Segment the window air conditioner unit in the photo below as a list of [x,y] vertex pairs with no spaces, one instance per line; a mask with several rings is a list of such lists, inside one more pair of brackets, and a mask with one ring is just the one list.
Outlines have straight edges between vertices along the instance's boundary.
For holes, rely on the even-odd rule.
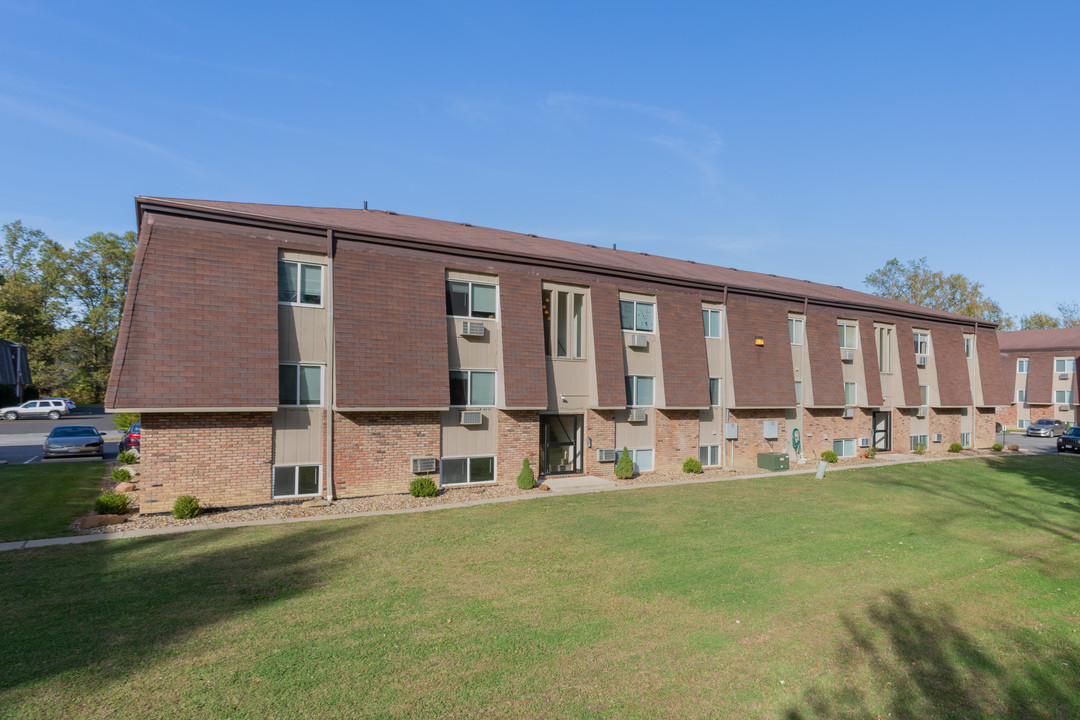
[[463,321],[460,335],[464,337],[485,337],[485,328],[484,323],[472,321]]
[[870,437],[862,437],[858,439],[858,446],[861,448],[866,448],[870,447],[871,441]]
[[932,434],[931,438],[933,443],[941,443],[942,441],[942,434],[940,433],[934,433],[936,434]]
[[1060,404],[1062,405],[1058,405],[1058,410],[1065,411],[1071,410],[1071,406],[1067,404]]
[[849,419],[854,417],[854,408],[845,408],[843,412],[843,417]]
[[927,355],[916,355],[916,362],[917,366],[924,367],[927,363]]
[[841,360],[844,362],[851,362],[854,360],[855,354],[854,350],[841,350]]
[[628,422],[643,422],[647,421],[647,410],[640,408],[636,408],[629,411]]
[[634,348],[648,348],[648,337],[640,334],[633,334],[630,336],[629,347]]
[[437,468],[437,459],[434,457],[416,457],[411,459],[412,472],[415,474],[418,473],[425,473],[434,472]]
[[916,409],[916,417],[926,417],[927,413],[926,407],[920,407]]
[[483,415],[481,411],[462,411],[460,421],[460,425],[480,425],[483,421]]
[[612,462],[616,462],[617,460],[618,451],[614,449],[598,449],[597,454],[597,461],[603,463]]
[[1060,373],[1059,375],[1059,379],[1063,380],[1067,380],[1071,377],[1069,373]]

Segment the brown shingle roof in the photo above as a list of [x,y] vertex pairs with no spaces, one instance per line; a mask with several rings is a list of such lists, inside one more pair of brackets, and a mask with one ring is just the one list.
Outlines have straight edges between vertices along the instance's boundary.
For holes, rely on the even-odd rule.
[[998,343],[1002,352],[1008,351],[1065,350],[1080,350],[1080,326],[1071,328],[1027,330],[1003,332],[998,332]]
[[258,220],[283,222],[389,238],[412,239],[492,253],[505,253],[533,258],[539,262],[553,259],[616,271],[647,273],[656,277],[779,294],[831,303],[852,304],[906,314],[910,313],[947,320],[974,322],[966,316],[924,308],[853,290],[796,279],[709,265],[642,253],[624,251],[470,225],[374,210],[311,207],[146,197],[139,197],[137,204],[170,207],[191,211],[202,210]]

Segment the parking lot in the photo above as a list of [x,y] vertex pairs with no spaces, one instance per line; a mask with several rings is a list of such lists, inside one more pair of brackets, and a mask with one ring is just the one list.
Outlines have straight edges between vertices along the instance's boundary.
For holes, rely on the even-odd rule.
[[113,426],[112,416],[105,413],[101,407],[77,407],[73,413],[55,421],[46,419],[0,420],[0,461],[5,461],[10,464],[22,464],[38,462],[52,463],[89,461],[97,458],[60,458],[45,461],[41,460],[42,444],[53,427],[60,425],[91,425],[106,433],[105,458],[110,459],[115,457],[120,436]]

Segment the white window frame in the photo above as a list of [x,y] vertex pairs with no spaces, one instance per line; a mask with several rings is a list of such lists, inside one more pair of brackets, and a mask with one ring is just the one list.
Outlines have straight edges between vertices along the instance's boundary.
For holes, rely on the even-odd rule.
[[802,382],[803,381],[799,380],[794,381],[795,394],[796,406],[800,406],[803,404],[802,391]]
[[[702,312],[704,331],[705,338],[722,338],[723,334],[723,317],[722,310],[714,308],[707,308],[703,307]],[[712,318],[716,319],[716,330],[715,335],[711,333]]]
[[1017,394],[1016,403],[1026,403],[1026,389],[1017,389]]
[[1063,358],[1055,358],[1055,373],[1075,373],[1075,358],[1065,357]]
[[719,445],[704,445],[699,447],[699,461],[703,467],[718,467],[720,463]]
[[[657,323],[657,310],[655,301],[620,298],[619,303],[620,327],[624,333],[649,334],[655,334]],[[637,310],[638,305],[649,305],[652,309],[652,322],[653,328],[648,330],[636,329],[638,315]],[[633,304],[633,315],[635,328],[628,328],[622,327],[622,307],[623,303]]]
[[1055,390],[1055,404],[1073,404],[1073,390]]
[[[325,364],[297,362],[279,362],[279,407],[324,407],[326,374],[325,369]],[[280,402],[280,368],[284,366],[290,366],[300,368],[317,368],[319,371],[319,398],[317,403],[311,404],[299,403],[300,395],[300,385],[301,373],[297,370],[297,382],[296,393],[298,404],[288,404]]]
[[884,373],[891,373],[891,347],[893,331],[891,327],[882,327],[880,326],[875,328],[875,335],[878,347],[877,348],[879,372]]
[[[628,403],[628,407],[655,407],[655,395],[656,385],[654,376],[632,375],[627,375],[627,386],[630,391],[627,398]],[[652,397],[649,403],[638,403],[638,388],[637,381],[641,379],[647,379],[652,381]]]
[[974,336],[964,335],[965,349],[965,358],[972,358],[974,354],[974,344],[975,340]]
[[710,407],[717,407],[721,405],[721,401],[722,385],[721,378],[709,378]]
[[[588,319],[586,292],[568,288],[546,287],[541,290],[545,315],[545,348],[546,356],[561,359],[585,359],[588,339],[587,317]],[[565,319],[566,347],[563,353],[559,353],[559,338],[561,326],[560,319]],[[580,314],[575,315],[574,307],[580,299]],[[564,294],[566,307],[565,318],[560,312],[564,302]]]
[[[845,381],[844,384],[845,406],[858,406],[858,382],[849,382]],[[849,389],[850,388],[852,397],[849,398]]]
[[[316,263],[294,260],[278,259],[279,275],[278,304],[282,305],[298,307],[323,308],[326,292],[326,280],[325,265]],[[319,303],[302,302],[301,271],[301,266],[319,268]],[[280,269],[282,265],[294,266],[296,274],[297,301],[280,300]]]
[[929,355],[930,341],[930,333],[926,331],[913,330],[913,339],[916,355]]
[[[280,498],[320,497],[322,493],[322,466],[317,464],[302,464],[274,466],[272,469],[271,486],[271,497],[275,499]],[[316,467],[318,474],[318,485],[315,493],[298,493],[299,487],[299,470],[306,467]],[[293,473],[293,483],[294,493],[281,495],[275,494],[278,472],[292,469]]]
[[[449,277],[445,280],[444,290],[448,297],[450,291],[449,287],[450,283],[458,283],[468,285],[468,315],[454,315],[449,312],[451,308],[447,308],[447,317],[460,318],[474,320],[490,320],[498,322],[499,318],[499,308],[500,304],[499,285],[493,282],[476,281],[466,280]],[[494,288],[495,294],[495,304],[494,317],[478,316],[473,314],[473,301],[474,303],[473,290],[474,286],[481,286]]]
[[789,336],[790,344],[799,346],[803,345],[805,336],[804,332],[805,326],[803,317],[789,316],[788,318]]
[[[833,439],[833,452],[836,453],[838,457],[857,457],[856,439],[852,438]],[[838,453],[837,449],[838,443],[840,447],[840,451]],[[850,448],[850,452],[846,451]]]
[[960,432],[960,443],[962,447],[967,448],[972,446],[972,432]]
[[1026,419],[1018,419],[1017,426],[1018,424],[1018,429],[1026,429],[1030,424],[1030,420]]
[[919,384],[920,398],[920,407],[929,407],[929,384]]
[[916,445],[922,445],[924,448],[929,449],[929,445],[928,441],[929,437],[927,434],[921,434],[917,435],[911,435],[910,450],[914,451]]
[[[858,332],[858,324],[851,322],[837,322],[838,330],[842,328],[844,337],[839,338],[842,350],[857,350],[859,341]],[[851,340],[855,343],[852,345],[848,345],[848,328],[850,329]]]
[[[440,459],[440,487],[460,487],[495,484],[498,478],[498,471],[497,467],[498,461],[497,455],[477,455],[473,456],[454,456],[444,457]],[[445,480],[445,474],[443,471],[444,463],[449,460],[451,461],[466,460],[466,482],[462,483],[447,483]],[[492,459],[492,480],[472,481],[472,460],[486,460]]]
[[1028,373],[1030,361],[1029,358],[1017,358],[1017,373],[1020,373],[1024,374]]
[[[496,407],[498,402],[498,384],[497,371],[485,369],[474,369],[452,368],[449,373],[461,372],[459,373],[466,373],[466,398],[469,402],[463,405],[454,403],[452,398],[450,407],[458,408],[462,407],[475,408],[483,408]],[[492,375],[493,389],[493,400],[492,404],[473,403],[473,373],[483,373]]]
[[[634,465],[634,472],[636,473],[653,471],[655,468],[655,452],[653,447],[647,448],[627,448]],[[640,466],[638,458],[641,452],[649,452],[650,466],[646,468]],[[617,460],[621,459],[623,453],[622,449],[617,449]]]

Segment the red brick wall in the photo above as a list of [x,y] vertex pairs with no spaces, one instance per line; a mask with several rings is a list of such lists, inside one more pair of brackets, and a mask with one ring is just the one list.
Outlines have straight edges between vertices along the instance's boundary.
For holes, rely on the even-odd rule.
[[587,410],[585,416],[585,438],[591,438],[592,447],[586,447],[584,451],[584,470],[586,474],[604,477],[614,477],[614,463],[599,463],[596,458],[598,449],[615,448],[615,411],[609,410]]
[[[334,478],[337,497],[351,497],[408,492],[408,485],[415,476],[411,473],[411,458],[421,456],[441,457],[441,432],[439,412],[377,412],[335,413],[334,426]],[[431,475],[438,482],[438,472]]]
[[997,411],[994,417],[995,421],[1007,429],[1013,429],[1017,428],[1018,422],[1018,404],[1012,403]]
[[980,449],[988,448],[997,441],[996,426],[997,419],[993,408],[978,408],[976,411],[975,420],[973,442],[975,448]]
[[654,465],[656,470],[681,470],[682,464],[688,457],[697,458],[700,433],[700,410],[668,410],[656,409],[654,416],[656,424],[655,431]]
[[539,441],[540,435],[538,411],[509,411],[499,410],[497,414],[497,483],[502,484],[515,484],[517,476],[521,472],[523,459],[528,458],[536,478],[540,476],[539,457]]
[[1056,406],[1052,405],[1031,405],[1029,408],[1029,418],[1031,422],[1041,419],[1054,419],[1055,416]]
[[[854,408],[854,418],[843,418],[843,408],[806,408],[803,414],[803,456],[810,460],[818,459],[824,450],[833,450],[833,441],[839,439],[872,437],[872,411],[864,408]],[[896,448],[897,433],[894,426],[893,433],[893,447]],[[856,453],[864,452],[865,448],[857,448]],[[905,449],[908,442],[906,436],[903,440]]]
[[946,452],[951,444],[955,442],[960,442],[961,424],[961,409],[947,408],[939,409],[929,408],[929,434],[941,433],[943,440],[939,443],[933,443],[931,436],[928,450],[932,452]]
[[893,409],[891,418],[892,426],[892,451],[900,453],[910,453],[910,439],[912,432],[912,417],[910,409]]
[[270,503],[272,499],[272,480],[273,438],[271,413],[143,413],[142,424],[139,503],[142,513],[170,512],[176,496],[196,495],[204,506],[220,507]]
[[[738,469],[749,469],[757,467],[757,454],[762,453],[791,451],[784,439],[788,437],[788,430],[786,426],[785,411],[781,409],[747,409],[741,410],[731,409],[728,421],[738,423],[738,439],[733,442],[725,441],[728,452],[733,453],[726,458],[728,463]],[[763,438],[765,420],[778,420],[778,438],[774,440],[767,440]]]

